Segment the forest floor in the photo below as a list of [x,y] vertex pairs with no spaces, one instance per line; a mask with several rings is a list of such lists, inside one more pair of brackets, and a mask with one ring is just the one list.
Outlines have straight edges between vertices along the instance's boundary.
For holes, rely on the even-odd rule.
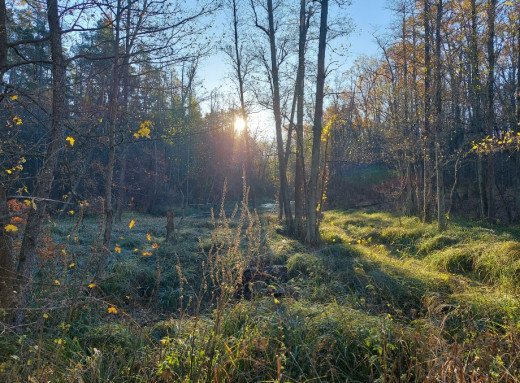
[[280,382],[368,382],[435,381],[468,382],[520,382],[520,226],[498,227],[479,222],[451,219],[447,231],[439,233],[434,224],[425,224],[414,218],[373,211],[327,211],[321,226],[323,245],[311,249],[286,236],[271,215],[256,215],[240,208],[233,217],[186,217],[178,227],[176,242],[165,242],[165,218],[126,213],[115,227],[109,273],[103,281],[94,284],[93,275],[98,257],[99,218],[68,217],[49,224],[40,272],[36,275],[31,308],[27,315],[28,327],[18,332],[0,332],[0,382],[148,382],[155,381],[188,382]]

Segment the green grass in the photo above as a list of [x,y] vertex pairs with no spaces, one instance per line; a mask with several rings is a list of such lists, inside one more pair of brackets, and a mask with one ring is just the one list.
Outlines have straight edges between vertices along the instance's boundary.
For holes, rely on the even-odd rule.
[[[323,245],[312,250],[285,235],[278,227],[261,223],[252,216],[216,222],[208,218],[185,218],[177,234],[177,243],[165,243],[165,218],[127,214],[115,225],[109,275],[98,287],[88,288],[96,266],[96,252],[92,250],[100,227],[97,217],[86,218],[68,240],[76,219],[67,217],[49,228],[54,244],[64,244],[36,275],[40,288],[34,295],[28,321],[33,325],[20,333],[5,331],[0,337],[0,380],[9,382],[30,381],[146,382],[150,381],[273,382],[343,381],[405,382],[466,379],[514,382],[520,374],[520,231],[518,227],[495,227],[462,220],[451,220],[447,230],[440,234],[434,226],[410,217],[399,217],[390,213],[334,210],[326,213],[321,226]],[[248,301],[236,294],[244,266],[286,265],[290,281],[256,290],[254,298]],[[130,230],[128,224],[133,218],[137,224]],[[107,312],[112,306],[118,313]]]

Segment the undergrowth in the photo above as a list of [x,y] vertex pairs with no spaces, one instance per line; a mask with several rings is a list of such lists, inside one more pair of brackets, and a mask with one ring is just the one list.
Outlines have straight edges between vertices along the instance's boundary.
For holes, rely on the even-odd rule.
[[[178,228],[176,243],[166,242],[163,218],[128,214],[115,227],[109,276],[92,287],[97,219],[62,219],[49,229],[54,242],[65,246],[54,249],[59,258],[47,258],[35,280],[32,305],[27,315],[29,325],[21,330],[6,325],[0,337],[0,380],[8,382],[42,381],[65,382],[310,382],[407,382],[440,381],[463,382],[516,382],[520,373],[520,308],[519,292],[520,244],[517,228],[494,227],[467,221],[451,221],[445,233],[412,217],[398,217],[389,213],[328,211],[321,225],[323,246],[312,250],[278,231],[271,217],[261,217],[242,203],[228,216],[223,205],[218,216],[186,218]],[[287,276],[262,279],[268,267],[286,267]],[[258,272],[259,278],[245,281],[246,272]],[[129,230],[128,221],[135,220],[135,227]]]

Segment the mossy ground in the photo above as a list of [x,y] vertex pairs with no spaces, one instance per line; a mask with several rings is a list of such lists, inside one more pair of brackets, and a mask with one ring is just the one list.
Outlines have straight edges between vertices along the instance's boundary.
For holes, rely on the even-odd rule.
[[[379,212],[327,211],[321,226],[323,245],[312,250],[277,230],[273,217],[224,220],[227,224],[219,225],[207,218],[186,218],[178,230],[176,243],[165,243],[165,218],[128,214],[115,226],[109,276],[99,285],[89,289],[96,263],[95,243],[98,231],[97,218],[85,219],[68,240],[76,219],[66,218],[49,227],[54,244],[62,244],[46,260],[36,278],[39,288],[35,288],[33,310],[27,315],[31,325],[21,333],[5,332],[0,337],[0,381],[64,381],[102,382],[197,381],[220,382],[287,381],[389,382],[414,381],[517,381],[520,374],[520,246],[519,227],[496,227],[460,220],[450,221],[448,229],[440,234],[434,225],[421,223],[418,219]],[[240,267],[223,260],[239,256],[248,264],[281,264],[287,266],[290,281],[258,290],[250,301],[229,293],[233,273],[240,273]],[[137,222],[131,230],[128,225],[132,219]],[[226,255],[217,264],[218,254]],[[113,306],[117,313],[107,311]]]

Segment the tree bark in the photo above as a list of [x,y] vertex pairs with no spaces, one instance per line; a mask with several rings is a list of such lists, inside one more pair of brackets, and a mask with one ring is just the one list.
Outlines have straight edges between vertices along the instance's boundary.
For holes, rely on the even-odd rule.
[[[471,82],[471,88],[470,92],[472,108],[471,130],[472,130],[472,139],[478,139],[482,133],[481,89],[480,72],[479,66],[478,49],[478,41],[477,20],[478,14],[477,9],[476,0],[471,0],[471,24],[470,47]],[[487,201],[485,184],[485,180],[482,163],[480,156],[477,156],[477,177],[480,205],[480,216],[483,217],[487,215]]]
[[168,210],[167,213],[166,237],[166,242],[173,242],[175,238],[175,232],[174,215],[174,211],[172,210]]
[[113,45],[112,79],[109,103],[108,130],[108,159],[105,177],[105,196],[104,200],[105,208],[103,243],[96,276],[96,280],[101,280],[104,276],[106,269],[108,257],[110,253],[110,244],[112,232],[114,210],[112,194],[113,190],[113,179],[116,154],[115,133],[118,115],[119,85],[119,48],[121,11],[121,0],[118,0],[116,9],[115,26]]
[[239,96],[241,108],[241,116],[244,122],[244,131],[243,131],[246,149],[246,175],[249,179],[251,194],[253,201],[253,206],[256,206],[256,190],[254,178],[252,172],[252,163],[249,134],[248,125],[248,116],[245,103],[244,80],[244,75],[242,65],[242,57],[240,51],[238,24],[237,0],[232,0],[233,14],[234,45],[236,70],[236,74],[239,85]]
[[267,0],[268,23],[269,23],[268,33],[270,45],[271,65],[271,71],[273,87],[273,106],[275,121],[276,137],[279,167],[280,181],[280,193],[284,211],[287,229],[289,233],[293,233],[293,223],[288,186],[282,135],[282,124],[280,100],[279,79],[279,72],[277,60],[277,53],[274,20],[273,0]]
[[10,223],[6,190],[0,186],[0,308],[6,308],[11,307],[13,295],[13,286],[16,280],[16,274],[14,268],[14,261],[11,234],[5,231],[4,227]]
[[303,125],[304,113],[304,90],[305,68],[305,53],[307,37],[307,32],[309,27],[310,9],[307,15],[305,10],[306,4],[306,0],[300,0],[300,17],[299,36],[298,59],[298,66],[296,84],[297,107],[296,114],[296,153],[295,176],[295,228],[297,236],[303,238],[304,234],[305,202],[305,174]]
[[[494,102],[494,92],[495,82],[494,78],[495,66],[495,50],[494,46],[495,34],[495,22],[496,0],[489,0],[487,6],[488,35],[487,40],[488,66],[487,89],[487,119],[486,123],[487,127],[486,132],[489,137],[493,137],[495,129],[496,121]],[[488,154],[487,163],[487,186],[488,206],[487,215],[488,219],[493,220],[495,216],[495,173],[494,156],[492,152]]]
[[516,98],[516,117],[517,129],[520,129],[520,20],[517,20],[517,71]]
[[431,136],[430,138],[431,131],[430,127],[431,117],[431,74],[432,70],[431,49],[431,35],[430,12],[430,0],[424,0],[424,22],[425,34],[424,39],[425,61],[424,96],[424,145],[424,151],[423,155],[424,167],[423,174],[424,178],[423,201],[423,220],[426,222],[431,222],[433,213],[432,204],[432,184],[431,179],[432,175],[431,162]]
[[50,140],[44,158],[43,163],[35,182],[34,194],[36,198],[36,208],[29,212],[26,226],[21,246],[17,270],[18,278],[18,306],[19,310],[16,314],[16,324],[20,325],[24,322],[25,310],[28,302],[33,272],[35,267],[37,254],[37,246],[43,220],[45,216],[46,206],[45,199],[49,197],[53,183],[61,142],[63,119],[65,112],[65,77],[66,63],[63,56],[62,37],[58,8],[58,0],[47,0],[47,14],[49,26],[52,64],[52,112],[50,126]]
[[319,224],[317,214],[319,196],[318,185],[322,128],[323,120],[324,88],[326,74],[325,69],[325,56],[327,39],[328,19],[328,0],[321,0],[321,6],[320,25],[318,55],[317,80],[315,102],[315,109],[313,131],[313,141],[312,146],[310,178],[308,187],[307,208],[307,243],[314,245],[318,244],[319,240]]
[[442,117],[442,71],[441,48],[442,41],[441,34],[441,28],[443,13],[443,0],[438,0],[437,5],[437,10],[435,52],[435,102],[436,110],[435,117],[436,121],[435,134],[435,158],[436,172],[437,194],[437,219],[438,229],[443,232],[446,228],[447,222],[446,214],[445,197],[444,172],[443,159],[441,144],[442,126],[443,126]]
[[3,82],[3,77],[6,72],[8,67],[7,64],[7,53],[8,49],[7,42],[6,15],[7,17],[6,10],[6,5],[5,0],[0,0],[0,84],[4,83]]

